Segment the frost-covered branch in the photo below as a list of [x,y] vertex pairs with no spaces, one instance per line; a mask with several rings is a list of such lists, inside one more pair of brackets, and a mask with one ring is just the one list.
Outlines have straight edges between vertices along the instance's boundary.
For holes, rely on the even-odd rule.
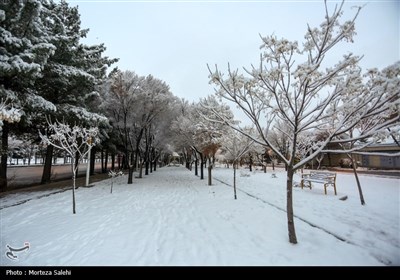
[[80,161],[88,154],[90,149],[95,145],[99,143],[98,132],[99,134],[98,128],[89,128],[89,129],[75,125],[71,126],[63,122],[55,121],[57,122],[52,123],[48,119],[48,130],[50,134],[42,134],[39,130],[39,134],[42,140],[42,143],[46,145],[51,145],[64,151],[71,156],[71,167],[73,183],[72,192],[73,190],[73,213],[76,214],[75,205],[75,183],[77,167],[75,160],[78,154]]
[[89,129],[75,125],[71,127],[71,126],[63,122],[57,121],[51,124],[49,120],[48,126],[49,125],[48,129],[51,134],[49,135],[43,134],[39,132],[43,144],[51,145],[66,152],[74,159],[78,153],[80,159],[84,158],[87,154],[89,149],[90,148],[99,143],[98,132],[98,128],[93,127]]
[[3,125],[4,120],[5,121],[9,123],[15,123],[19,122],[21,118],[21,114],[19,109],[14,108],[12,102],[8,100],[10,99],[4,99],[6,100],[1,99],[0,104],[0,132]]

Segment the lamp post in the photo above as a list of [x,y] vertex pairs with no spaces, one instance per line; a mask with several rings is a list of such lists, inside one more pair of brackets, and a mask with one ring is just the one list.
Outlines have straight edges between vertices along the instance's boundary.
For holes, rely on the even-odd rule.
[[93,138],[89,137],[87,142],[89,146],[88,154],[87,158],[87,162],[86,179],[86,186],[87,188],[89,184],[90,168],[90,163],[91,151],[92,143],[92,139]]

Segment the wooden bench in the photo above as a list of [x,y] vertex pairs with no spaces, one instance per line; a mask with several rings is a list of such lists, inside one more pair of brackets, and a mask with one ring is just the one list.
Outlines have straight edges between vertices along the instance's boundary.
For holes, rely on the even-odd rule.
[[[324,186],[325,196],[327,193],[327,188],[329,185],[333,186],[335,195],[337,195],[336,186],[336,173],[330,172],[319,172],[313,171],[308,174],[302,174],[301,186],[302,190],[304,186],[308,187],[311,189],[312,187],[311,182],[319,183],[324,184]],[[308,185],[305,184],[308,183]]]

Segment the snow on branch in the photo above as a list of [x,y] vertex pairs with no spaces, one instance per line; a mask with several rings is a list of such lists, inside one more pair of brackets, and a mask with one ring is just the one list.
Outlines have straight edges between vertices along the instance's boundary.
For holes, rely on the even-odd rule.
[[12,102],[9,101],[9,99],[4,99],[6,100],[1,99],[0,104],[0,131],[3,125],[3,121],[5,121],[9,123],[15,123],[19,122],[21,118],[21,114],[19,109],[14,108]]
[[48,135],[42,134],[39,130],[39,134],[41,138],[43,143],[47,145],[51,145],[68,153],[72,159],[76,159],[76,154],[78,154],[80,159],[83,159],[87,154],[90,148],[94,146],[100,142],[100,139],[98,137],[99,131],[97,127],[86,128],[75,125],[71,126],[63,122],[56,121],[52,124],[49,119],[48,122],[49,127],[48,130],[52,134]]

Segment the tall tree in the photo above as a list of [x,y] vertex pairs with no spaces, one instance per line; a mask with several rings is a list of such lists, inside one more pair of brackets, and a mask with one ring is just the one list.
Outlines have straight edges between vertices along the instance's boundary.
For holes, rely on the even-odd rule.
[[217,151],[222,144],[223,135],[227,134],[230,129],[225,123],[210,121],[210,116],[212,117],[213,113],[207,109],[211,107],[226,119],[229,119],[232,123],[234,116],[228,105],[218,103],[217,99],[212,95],[208,96],[208,97],[201,99],[195,108],[195,119],[200,120],[194,124],[195,131],[194,138],[196,144],[194,149],[199,153],[201,160],[201,180],[203,177],[203,168],[207,157],[210,161],[208,168],[208,184],[211,185],[212,170],[215,158],[215,155]]
[[[59,3],[45,1],[45,5],[49,13],[49,18],[46,22],[46,26],[50,33],[48,40],[56,47],[54,53],[48,60],[42,71],[42,75],[36,83],[36,87],[40,93],[42,97],[51,102],[56,107],[56,111],[52,115],[54,118],[61,119],[72,124],[78,122],[85,126],[97,126],[108,121],[103,116],[93,113],[92,109],[89,105],[92,100],[98,96],[97,87],[102,83],[106,76],[106,71],[109,66],[118,60],[102,56],[105,50],[104,44],[89,46],[81,43],[81,39],[87,36],[89,29],[81,29],[81,23],[78,7],[70,7],[66,1],[62,1]],[[51,162],[53,146],[48,147],[42,179],[42,183],[46,183],[50,180],[51,168]],[[42,114],[39,114],[34,122],[41,124],[43,132],[47,129],[47,124]]]
[[[0,50],[1,54],[0,59],[0,96],[2,100],[7,100],[12,103],[14,107],[20,110],[22,124],[30,121],[31,112],[47,110],[55,110],[54,106],[39,96],[35,86],[35,81],[42,76],[42,70],[48,59],[54,53],[55,47],[49,40],[49,31],[45,23],[48,13],[47,9],[43,5],[44,1],[36,0],[30,1],[0,1]],[[7,120],[3,120],[2,125],[2,135],[0,179],[0,187],[3,192],[7,187],[7,158],[8,134],[13,128],[13,124]]]
[[193,120],[195,119],[194,114],[194,103],[190,104],[185,100],[181,100],[177,116],[174,119],[171,124],[171,130],[174,136],[171,140],[173,148],[172,152],[177,151],[181,151],[186,163],[186,168],[191,170],[192,158],[193,158],[195,165],[195,175],[198,176],[198,159],[197,154],[194,149],[195,143],[194,135],[195,129]]
[[131,138],[134,128],[134,121],[136,113],[135,109],[137,101],[137,96],[142,87],[142,82],[143,78],[130,71],[115,71],[110,77],[109,81],[107,81],[107,85],[103,88],[103,100],[102,107],[105,113],[110,119],[111,123],[119,137],[124,153],[124,157],[123,168],[128,168],[130,156],[133,150],[131,150]]
[[[228,70],[228,77],[224,78],[218,69],[210,70],[210,80],[217,85],[217,95],[236,104],[247,116],[257,129],[257,135],[249,135],[241,128],[227,120],[215,110],[213,110],[219,121],[223,121],[238,131],[251,137],[254,141],[272,149],[275,154],[287,165],[287,180],[286,185],[288,234],[290,243],[297,243],[294,221],[293,202],[293,178],[295,171],[324,151],[328,144],[333,142],[342,143],[350,139],[342,136],[365,119],[373,118],[382,112],[393,113],[398,105],[399,95],[398,90],[378,94],[374,91],[360,91],[359,69],[357,65],[361,58],[350,53],[344,55],[342,59],[332,66],[327,65],[327,59],[338,44],[345,41],[352,42],[355,34],[355,21],[361,8],[360,7],[351,19],[341,23],[344,1],[331,13],[325,0],[325,17],[318,29],[308,26],[304,43],[300,47],[298,42],[285,39],[278,39],[275,35],[262,37],[262,53],[259,66],[246,71],[248,77],[236,71]],[[376,124],[363,135],[358,136],[358,140],[364,139],[399,124],[399,116],[397,112],[396,117]],[[330,124],[327,138],[306,146],[301,139],[305,139],[313,132],[318,132],[320,127]],[[286,156],[269,136],[272,131],[279,131],[285,135],[290,145]],[[290,128],[284,132],[277,124],[278,119]]]

